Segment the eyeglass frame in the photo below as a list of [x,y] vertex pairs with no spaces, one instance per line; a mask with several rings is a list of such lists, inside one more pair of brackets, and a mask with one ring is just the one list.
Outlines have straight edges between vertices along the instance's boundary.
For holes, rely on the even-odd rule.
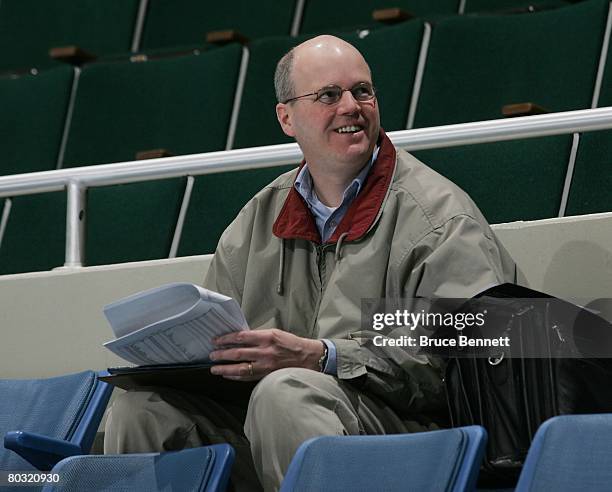
[[[338,103],[341,99],[344,92],[351,92],[352,97],[358,102],[366,102],[376,98],[376,89],[370,82],[359,82],[349,89],[345,89],[335,84],[331,84],[321,88],[314,92],[294,97],[283,101],[283,104],[287,104],[290,102],[314,95],[316,98],[312,101],[313,103],[318,101],[329,106]],[[330,89],[335,87],[341,91],[338,100],[331,102],[325,102],[320,100],[321,92],[327,89]],[[365,87],[371,89],[372,93],[367,99],[361,100],[355,97],[352,91],[359,87]]]

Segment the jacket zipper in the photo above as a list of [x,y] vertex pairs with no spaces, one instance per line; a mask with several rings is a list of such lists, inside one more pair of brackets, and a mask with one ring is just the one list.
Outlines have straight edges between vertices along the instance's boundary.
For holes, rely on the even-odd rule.
[[324,257],[325,249],[331,245],[323,245],[312,243],[314,245],[316,252],[316,259],[319,282],[319,290],[312,320],[309,332],[313,338],[318,336],[318,330],[316,330],[316,326],[318,319],[319,311],[323,295],[324,289],[325,267],[325,259]]

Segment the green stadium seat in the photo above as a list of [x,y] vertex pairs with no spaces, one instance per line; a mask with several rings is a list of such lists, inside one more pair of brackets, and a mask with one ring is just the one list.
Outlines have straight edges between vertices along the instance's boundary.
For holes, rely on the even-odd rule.
[[[499,16],[465,16],[446,19],[434,26],[415,122],[416,128],[499,118],[503,104],[523,102],[535,102],[552,111],[563,111],[590,108],[604,32],[608,1],[591,0],[576,5],[530,14]],[[572,137],[570,135],[414,152],[416,156],[463,187],[475,200],[491,223],[518,220],[531,220],[557,216],[561,205],[564,184],[569,162]]]
[[294,142],[282,132],[276,117],[276,98],[273,83],[276,64],[283,55],[294,46],[305,40],[305,37],[295,38],[284,36],[282,37],[271,37],[253,41],[249,46],[249,59],[243,92],[242,92],[240,108],[232,148],[244,148],[265,145],[269,145]]
[[235,217],[243,206],[262,188],[280,174],[291,169],[296,166],[282,166],[271,168],[196,176],[190,202],[183,229],[177,255],[184,256],[203,254],[213,252],[222,233]]
[[590,108],[604,32],[608,0],[590,0],[575,5],[531,14],[484,16],[457,16],[442,20],[434,26],[415,121],[415,128],[500,118],[502,105],[526,102],[536,103],[553,112]]
[[416,151],[414,155],[438,172],[451,180],[468,192],[490,223],[500,223],[521,220],[534,220],[558,216],[560,207],[572,141],[571,137],[561,136],[531,139]]
[[207,32],[223,30],[236,30],[251,40],[266,36],[282,35],[290,35],[296,4],[295,0],[260,0],[256,2],[249,0],[234,0],[227,2],[209,2],[198,0],[149,0],[146,19],[140,48],[146,50],[171,46],[189,45],[204,42]]
[[79,80],[74,109],[62,167],[69,167],[134,160],[137,151],[166,148],[173,155],[190,154],[224,149],[235,92],[242,51],[241,45],[233,44],[194,55],[190,55],[139,62],[117,62],[95,63],[84,67]]
[[66,212],[66,192],[54,192],[25,196],[19,196],[12,198],[12,205],[7,224],[0,246],[0,275],[18,273],[49,270],[63,265],[65,256]]
[[[612,212],[612,130],[588,132],[581,135],[565,215],[573,215],[606,212]],[[605,71],[598,104],[599,108],[612,106],[612,52],[609,48]]]
[[87,208],[85,262],[87,266],[166,258],[168,257],[185,188],[186,178],[168,179],[103,187],[89,188],[87,195]]
[[346,0],[338,0],[331,3],[325,0],[306,0],[301,23],[300,33],[322,33],[344,29],[363,27],[371,27],[376,25],[372,17],[372,11],[389,8],[399,8],[416,16],[423,17],[457,14],[459,8],[460,0],[369,0],[357,2]]
[[4,175],[56,169],[73,77],[73,68],[65,66],[36,73],[12,77],[0,77],[0,106],[2,114],[0,121],[0,174]]
[[581,135],[580,142],[576,159],[565,215],[577,215],[604,212],[612,212],[612,131],[602,131],[585,133]]
[[486,12],[511,13],[517,13],[523,10],[544,10],[567,5],[572,2],[561,0],[537,0],[533,1],[525,0],[466,0],[464,12],[465,14],[477,12],[482,13]]
[[1,0],[0,5],[0,71],[15,69],[40,68],[48,67],[56,63],[49,58],[49,50],[53,47],[69,45],[77,45],[91,53],[101,55],[130,49],[140,0],[80,0],[76,1],[64,0]]

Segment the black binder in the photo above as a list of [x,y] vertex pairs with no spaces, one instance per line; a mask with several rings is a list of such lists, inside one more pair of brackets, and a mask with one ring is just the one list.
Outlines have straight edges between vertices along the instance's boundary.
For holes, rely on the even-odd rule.
[[196,363],[192,364],[151,365],[145,366],[108,368],[109,375],[100,377],[104,381],[117,387],[127,390],[131,389],[164,387],[210,397],[219,402],[242,406],[246,408],[252,390],[257,382],[248,382],[228,380],[220,376],[211,374],[210,369],[213,364],[209,363]]

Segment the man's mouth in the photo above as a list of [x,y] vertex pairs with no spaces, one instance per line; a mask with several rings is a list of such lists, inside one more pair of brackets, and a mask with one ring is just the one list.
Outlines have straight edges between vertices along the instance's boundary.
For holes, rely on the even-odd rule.
[[348,126],[343,126],[336,129],[334,131],[341,134],[346,133],[355,133],[359,131],[363,130],[363,127],[358,125],[346,125]]

